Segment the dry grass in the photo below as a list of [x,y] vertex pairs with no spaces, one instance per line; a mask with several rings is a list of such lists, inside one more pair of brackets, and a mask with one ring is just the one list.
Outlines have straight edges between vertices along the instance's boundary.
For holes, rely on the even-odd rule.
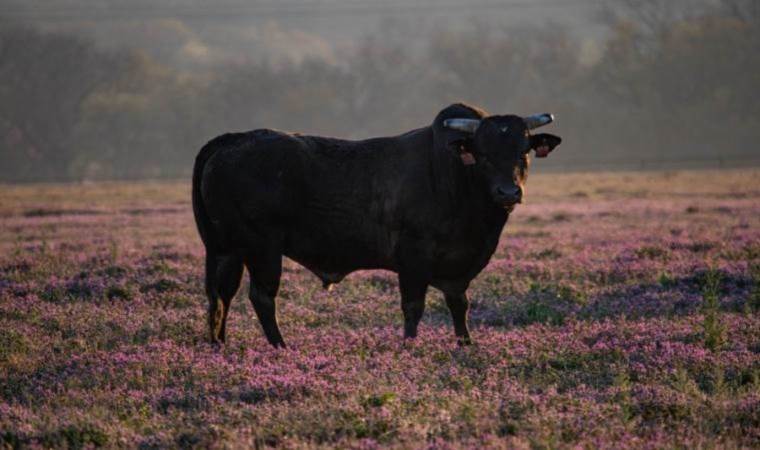
[[280,352],[267,346],[243,289],[234,302],[227,347],[216,350],[205,343],[205,300],[202,287],[203,249],[195,231],[187,182],[160,182],[6,186],[0,189],[0,447],[248,447],[259,445],[290,447],[499,447],[538,448],[605,447],[756,448],[760,443],[760,324],[757,296],[760,273],[760,171],[754,170],[533,175],[528,182],[527,204],[517,207],[491,263],[471,285],[473,348],[457,348],[448,312],[439,293],[431,292],[417,342],[403,344],[395,277],[385,272],[355,273],[328,294],[315,277],[296,264],[286,262],[279,303],[282,331],[291,348]]

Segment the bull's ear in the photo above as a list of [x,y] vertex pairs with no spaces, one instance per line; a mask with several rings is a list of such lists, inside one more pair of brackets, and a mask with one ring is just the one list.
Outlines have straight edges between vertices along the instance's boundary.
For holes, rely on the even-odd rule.
[[453,139],[448,142],[447,145],[448,150],[453,153],[458,155],[464,165],[472,165],[477,164],[472,150],[473,144],[472,139],[466,138],[468,139]]
[[541,158],[545,157],[556,147],[561,143],[562,139],[555,135],[544,133],[540,134],[530,136],[530,148],[534,150],[536,157]]

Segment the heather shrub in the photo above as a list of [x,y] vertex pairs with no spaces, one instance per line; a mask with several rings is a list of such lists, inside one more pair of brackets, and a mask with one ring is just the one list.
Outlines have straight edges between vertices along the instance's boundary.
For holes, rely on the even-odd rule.
[[[667,186],[695,187],[706,173],[555,175],[532,175],[531,201],[516,208],[492,260],[468,290],[473,346],[460,347],[453,334],[451,317],[442,294],[431,287],[418,339],[404,342],[396,276],[387,272],[358,272],[326,292],[317,278],[286,257],[277,308],[288,349],[269,348],[247,297],[247,273],[230,312],[226,345],[208,345],[202,250],[192,218],[186,183],[6,187],[0,190],[0,256],[0,447],[45,448],[141,447],[426,448],[756,448],[758,441],[760,317],[757,313],[758,264],[750,249],[759,241],[760,217],[756,196],[726,197],[739,182],[754,186],[754,171],[713,175],[712,195],[699,200],[700,214],[683,214],[693,197],[671,194]],[[23,212],[35,208],[54,210],[95,209],[103,213],[24,217]],[[591,196],[580,198],[571,193],[585,185]],[[573,220],[553,222],[554,214],[568,214]],[[698,250],[694,243],[715,243],[710,249]]]
[[704,316],[702,324],[702,329],[705,348],[713,351],[718,349],[726,342],[726,325],[722,323],[720,309],[720,300],[719,296],[721,276],[716,270],[710,270],[705,273],[703,282],[702,291],[703,302],[702,311]]

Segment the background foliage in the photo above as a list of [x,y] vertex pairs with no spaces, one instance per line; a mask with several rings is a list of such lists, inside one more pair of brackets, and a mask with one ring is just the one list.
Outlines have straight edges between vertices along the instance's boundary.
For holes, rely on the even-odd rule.
[[[708,158],[757,163],[755,143],[760,135],[760,11],[754,0],[720,0],[696,9],[695,2],[665,2],[657,0],[616,0],[598,11],[598,19],[606,28],[592,53],[580,38],[557,25],[528,29],[473,22],[466,27],[417,29],[417,45],[408,45],[411,29],[391,23],[340,52],[307,53],[299,59],[278,59],[265,52],[257,59],[224,60],[203,66],[172,64],[144,50],[97,46],[95,40],[67,31],[52,32],[16,21],[0,21],[0,181],[166,177],[187,176],[197,150],[210,138],[227,131],[267,127],[357,138],[401,132],[430,123],[436,112],[448,103],[461,100],[477,104],[494,113],[551,111],[560,118],[555,131],[566,139],[565,150],[547,164],[588,168],[611,161],[634,165],[640,161],[682,163]],[[261,39],[277,43],[280,30],[264,29]],[[297,42],[291,48],[308,48],[309,43]]]

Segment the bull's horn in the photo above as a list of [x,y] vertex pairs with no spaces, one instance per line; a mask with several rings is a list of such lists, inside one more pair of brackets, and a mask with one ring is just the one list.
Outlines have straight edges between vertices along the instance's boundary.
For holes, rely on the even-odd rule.
[[476,119],[456,118],[444,120],[443,125],[448,128],[455,130],[471,133],[475,133],[480,123],[480,120]]
[[541,114],[537,114],[528,116],[523,119],[528,129],[534,129],[548,124],[553,122],[554,118],[553,114],[546,113]]

